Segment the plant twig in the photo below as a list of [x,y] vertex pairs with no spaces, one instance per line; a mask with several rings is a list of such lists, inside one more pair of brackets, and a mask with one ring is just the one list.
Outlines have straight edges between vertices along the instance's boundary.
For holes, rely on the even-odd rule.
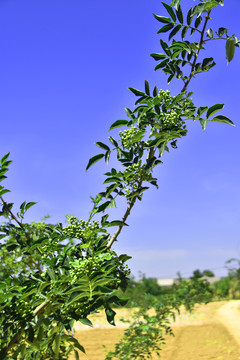
[[194,72],[193,71],[196,64],[197,59],[200,51],[204,42],[203,38],[204,36],[204,35],[208,20],[210,19],[210,16],[211,10],[208,10],[208,12],[205,18],[205,20],[203,28],[201,32],[201,36],[199,44],[199,47],[195,55],[195,57],[191,67],[191,71],[189,76],[182,90],[181,91],[182,93],[185,92],[194,74]]
[[[22,327],[18,333],[14,335],[14,336],[6,347],[1,350],[0,355],[2,356],[4,356],[0,358],[3,360],[7,354],[14,346],[19,340],[23,334],[25,329],[25,327]],[[49,303],[51,301],[47,300],[49,301],[46,301],[41,304],[33,311],[33,315],[36,316],[40,314]]]

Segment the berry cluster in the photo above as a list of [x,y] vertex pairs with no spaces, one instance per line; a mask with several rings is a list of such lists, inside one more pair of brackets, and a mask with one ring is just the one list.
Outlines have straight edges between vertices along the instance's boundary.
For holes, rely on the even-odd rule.
[[95,219],[92,223],[87,221],[76,219],[78,218],[72,215],[67,215],[66,217],[68,221],[70,224],[66,227],[63,230],[63,235],[68,236],[66,237],[72,238],[84,240],[84,239],[87,240],[91,239],[92,236],[96,234],[98,229],[99,229],[99,224]]
[[134,126],[131,126],[130,128],[123,131],[120,131],[119,134],[120,135],[123,147],[130,150],[133,144],[139,141],[143,135],[143,131]]
[[141,179],[142,181],[146,181],[149,179],[149,175],[146,170],[144,166],[143,167],[141,161],[139,161],[139,162],[135,164],[135,163],[127,167],[125,171],[124,172],[126,179],[127,177],[127,182],[130,183],[139,181]]

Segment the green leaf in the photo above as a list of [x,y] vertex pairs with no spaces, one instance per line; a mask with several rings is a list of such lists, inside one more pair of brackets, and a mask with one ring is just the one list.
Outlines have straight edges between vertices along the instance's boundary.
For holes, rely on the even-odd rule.
[[167,83],[168,81],[168,84],[171,82],[175,75],[176,74],[171,74],[168,78]]
[[157,34],[162,33],[168,32],[170,30],[174,27],[174,23],[169,23],[171,24],[168,24],[160,28],[157,32]]
[[177,11],[180,5],[180,1],[182,0],[172,0],[171,5],[172,6],[173,6]]
[[204,119],[200,118],[199,120],[202,126],[202,129],[205,130],[207,125],[207,119]]
[[184,26],[182,32],[181,36],[182,38],[183,41],[186,35],[187,31],[189,28],[188,26]]
[[110,150],[106,152],[105,155],[105,161],[108,166],[108,164],[111,152]]
[[131,259],[132,259],[132,257],[126,254],[122,254],[119,256],[119,260],[125,262]]
[[109,131],[115,128],[126,125],[128,124],[128,120],[118,120],[116,121],[110,126]]
[[96,142],[95,144],[99,147],[107,151],[111,150],[110,149],[107,145],[101,142]]
[[205,5],[205,3],[201,3],[201,4],[196,5],[193,10],[193,14],[198,16],[198,18],[200,14],[206,10]]
[[26,204],[26,201],[25,201],[20,205],[20,208],[23,212]]
[[56,276],[54,270],[51,268],[47,268],[47,270],[46,270],[49,276],[52,281],[56,281]]
[[175,35],[176,35],[178,31],[182,28],[182,25],[178,24],[178,25],[174,27],[174,28],[171,32],[169,36],[169,40]]
[[11,245],[7,245],[6,248],[9,252],[10,252],[15,249],[20,245],[17,244],[9,244]]
[[28,203],[27,203],[25,207],[25,211],[29,210],[28,209],[38,203],[34,202],[30,202]]
[[125,112],[126,112],[128,117],[134,120],[135,119],[135,115],[134,114],[129,108],[125,108]]
[[72,292],[67,303],[69,306],[72,303],[77,301],[85,297],[89,298],[89,292],[79,291],[74,291],[76,292]]
[[150,95],[150,88],[149,83],[146,79],[145,82],[145,92],[149,97]]
[[230,120],[230,119],[225,116],[221,115],[219,115],[217,116],[210,120],[210,121],[224,123],[234,126],[236,125]]
[[193,17],[193,8],[191,7],[188,12],[187,17],[187,23],[190,27]]
[[202,21],[202,17],[200,16],[196,18],[194,26],[196,27],[194,28],[198,28]]
[[75,360],[79,360],[80,359],[79,356],[78,352],[75,348],[74,350]]
[[213,31],[210,27],[206,32],[208,37],[211,38],[213,38]]
[[114,220],[110,222],[109,222],[106,227],[119,226],[128,226],[126,223],[119,220]]
[[1,165],[4,165],[5,162],[8,158],[10,154],[10,152],[8,153],[1,158]]
[[21,351],[21,355],[23,359],[25,358],[26,350],[26,344],[21,344],[20,348],[21,347],[20,353]]
[[111,136],[110,135],[109,140],[116,148],[118,148],[118,144],[116,140]]
[[229,38],[226,43],[226,57],[228,61],[228,65],[231,62],[234,56],[235,52],[235,41],[233,39]]
[[214,60],[213,59],[212,57],[208,58],[205,58],[202,63],[202,68],[204,68],[210,63]]
[[166,55],[165,54],[151,53],[150,56],[154,58],[154,60],[158,61],[159,60],[165,59],[166,57]]
[[104,182],[104,184],[107,183],[115,182],[116,184],[116,182],[119,183],[121,182],[120,178],[119,178],[115,176],[110,176],[112,177],[108,177]]
[[105,311],[107,318],[107,320],[110,324],[115,326],[114,318],[116,314],[116,312],[110,308],[106,308]]
[[198,118],[199,117],[201,117],[203,113],[207,111],[208,107],[206,106],[201,106],[203,107],[199,107],[197,111]]
[[158,89],[156,85],[153,90],[153,95],[155,98],[158,94]]
[[58,356],[60,348],[60,343],[61,337],[60,339],[60,334],[56,334],[53,341],[52,348],[54,353]]
[[[177,12],[176,10],[177,17],[180,23],[183,24],[183,15],[182,10],[180,5],[178,3]],[[180,4],[180,1],[179,2]]]
[[134,95],[139,96],[145,96],[145,93],[141,91],[131,87],[128,88]]
[[91,158],[90,159],[86,168],[87,171],[94,163],[95,163],[104,157],[104,154],[98,154],[96,155]]
[[221,37],[226,33],[227,35],[228,29],[229,28],[220,27],[218,30],[217,34],[220,38]]
[[224,108],[224,104],[216,104],[212,106],[208,109],[207,114],[207,119],[214,114],[220,110]]
[[154,17],[160,22],[165,23],[171,23],[172,22],[171,19],[166,17],[157,15],[153,13]]
[[4,190],[0,190],[0,195],[3,195],[7,193],[8,192],[10,192],[10,190],[6,189],[2,189]]
[[170,61],[167,59],[161,62],[155,67],[155,71],[157,71],[157,70],[162,68],[166,66],[164,65],[168,65],[166,64]]
[[79,318],[78,321],[80,321],[83,325],[87,325],[88,326],[93,327],[93,325],[91,321],[87,318]]
[[171,51],[169,49],[168,44],[161,39],[160,38],[160,42],[161,46],[165,53],[169,56],[171,56]]
[[77,339],[69,335],[65,335],[64,338],[65,340],[66,338],[67,342],[73,343],[74,347],[78,349],[82,352],[85,353],[85,350],[83,346],[79,343]]
[[189,46],[187,42],[183,41],[176,41],[168,48],[173,49],[174,49],[174,51],[178,50],[183,51],[185,49],[187,51],[189,51]]
[[175,23],[176,19],[176,16],[172,8],[172,7],[167,4],[163,2],[162,3],[162,4],[165,8]]
[[100,205],[97,209],[96,213],[98,213],[104,211],[111,203],[111,201],[106,201],[106,202]]

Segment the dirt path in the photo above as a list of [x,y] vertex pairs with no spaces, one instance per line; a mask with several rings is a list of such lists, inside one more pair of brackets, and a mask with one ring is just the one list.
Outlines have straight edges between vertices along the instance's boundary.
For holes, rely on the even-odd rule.
[[234,338],[238,343],[240,346],[240,303],[239,299],[234,301],[230,301],[226,303],[218,309],[217,314],[219,319],[224,325],[228,330],[229,332]]
[[[168,337],[161,353],[161,360],[240,360],[240,301],[231,301],[229,302],[219,302],[196,306],[194,313],[190,314],[184,313],[178,317],[176,322],[173,324],[175,337]],[[119,340],[124,330],[121,326],[119,319],[122,316],[131,316],[130,310],[118,310],[118,316],[117,320],[118,326],[114,328],[106,326],[102,313],[94,319],[95,325],[100,328],[88,330],[79,329],[83,326],[77,326],[76,335],[80,342],[86,349],[87,356],[80,354],[80,359],[85,360],[105,360],[105,353],[102,344],[105,344],[108,349],[113,348],[115,343]],[[68,360],[74,360],[73,356]],[[160,358],[154,357],[155,360]]]

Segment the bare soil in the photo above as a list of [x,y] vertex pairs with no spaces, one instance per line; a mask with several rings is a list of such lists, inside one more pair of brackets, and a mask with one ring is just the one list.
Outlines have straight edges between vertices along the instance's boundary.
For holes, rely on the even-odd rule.
[[[166,339],[166,345],[163,345],[163,349],[161,353],[161,360],[240,360],[240,301],[232,301],[228,302],[217,302],[196,306],[195,311],[191,314],[184,312],[179,316],[173,326],[175,337],[169,336]],[[80,359],[87,360],[104,360],[106,353],[102,345],[106,345],[107,349],[112,349],[123,333],[124,329],[123,325],[120,321],[121,317],[131,316],[131,310],[123,309],[117,311],[117,327],[112,327],[106,324],[103,313],[98,314],[93,317],[94,329],[87,328],[77,323],[75,335],[86,350],[87,355],[80,353]],[[160,359],[154,355],[153,360]],[[75,360],[73,356],[68,360]]]

